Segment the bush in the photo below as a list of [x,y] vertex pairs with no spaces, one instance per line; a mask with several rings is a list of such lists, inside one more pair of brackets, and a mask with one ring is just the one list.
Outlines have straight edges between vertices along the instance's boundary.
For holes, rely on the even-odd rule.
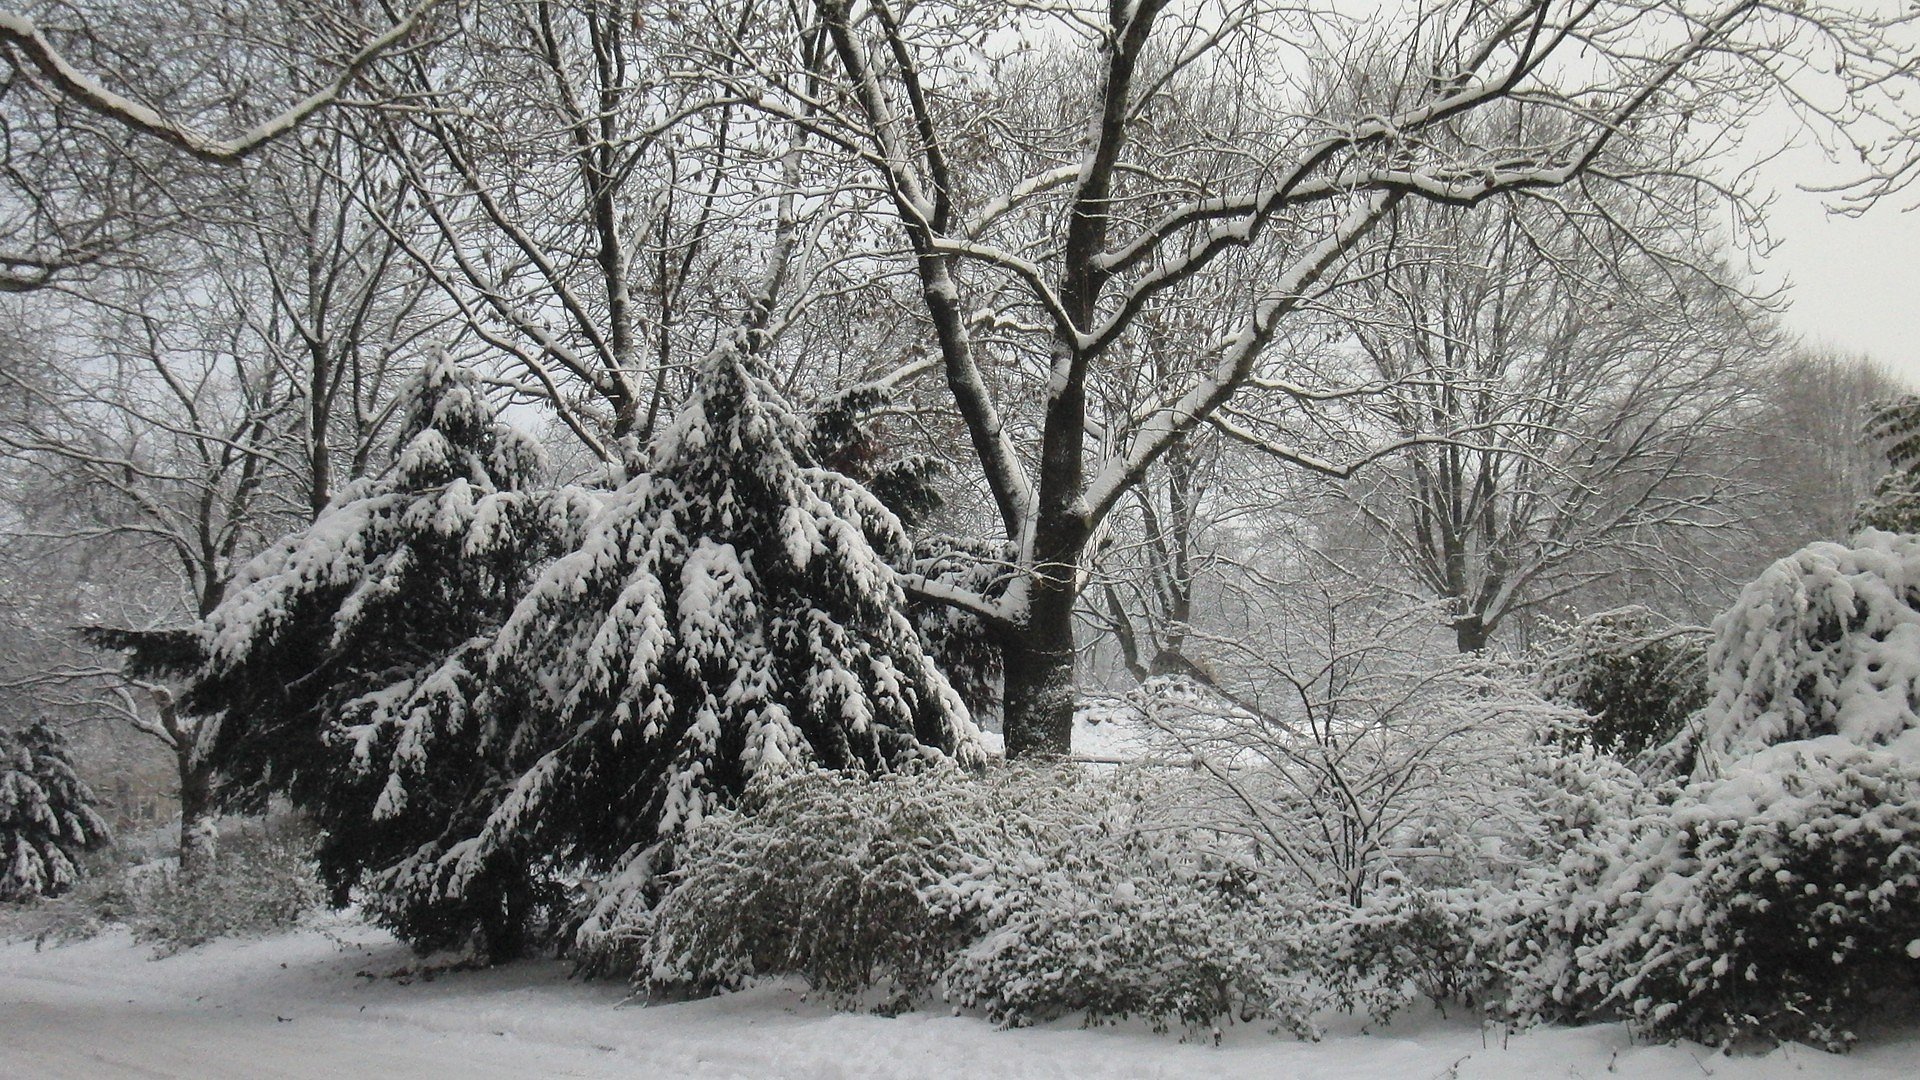
[[298,817],[282,815],[263,819],[227,819],[222,822],[220,852],[212,867],[198,876],[184,877],[163,853],[173,851],[172,829],[160,830],[89,857],[88,873],[67,894],[13,911],[0,927],[0,937],[60,943],[92,937],[114,926],[127,926],[137,941],[153,944],[163,956],[222,937],[262,935],[293,928],[321,907],[323,896],[313,855],[316,838],[313,828]]
[[1596,982],[1582,966],[1582,952],[1608,930],[1617,913],[1599,898],[1599,883],[1619,862],[1619,853],[1637,828],[1662,828],[1666,809],[1663,794],[1618,760],[1597,750],[1544,746],[1525,763],[1524,797],[1534,814],[1530,829],[1516,852],[1513,872],[1474,889],[1467,918],[1471,962],[1465,985],[1492,1016],[1517,1029],[1541,1022],[1576,1022],[1598,1015],[1607,987]]
[[960,781],[925,775],[892,775],[875,780],[811,771],[785,783],[757,788],[739,809],[710,818],[689,832],[671,888],[645,919],[650,934],[587,933],[581,938],[589,960],[603,968],[627,961],[655,986],[700,992],[737,987],[756,974],[794,973],[847,1004],[876,986],[900,1004],[925,993],[936,981],[948,955],[966,939],[963,919],[928,905],[921,890],[966,862],[957,824],[965,820],[968,793]]
[[1031,774],[1040,784],[1011,791],[1011,804],[978,823],[972,864],[934,884],[926,893],[933,907],[966,920],[973,940],[952,958],[942,980],[947,997],[1015,1027],[1078,1012],[1091,1024],[1140,1016],[1157,1032],[1177,1023],[1193,1032],[1227,1019],[1269,1021],[1303,1036],[1311,1033],[1310,1015],[1318,1003],[1296,950],[1302,919],[1293,898],[1277,894],[1250,861],[1227,852],[1214,836],[1153,820],[1160,801],[1145,777],[1131,774],[1107,781],[1058,774]]
[[[999,771],[977,779],[940,771],[882,781],[806,775],[757,791],[748,810],[715,816],[694,829],[659,902],[635,891],[601,927],[604,941],[624,941],[654,984],[703,989],[789,972],[847,999],[876,988],[893,1005],[936,994],[1015,1026],[1079,1012],[1090,1023],[1137,1016],[1159,1029],[1259,1018],[1306,1033],[1313,1010],[1331,1004],[1385,1018],[1423,998],[1475,1002],[1511,1024],[1627,1018],[1647,1034],[1719,1042],[1794,1039],[1844,1049],[1861,1018],[1920,977],[1920,575],[1920,538],[1867,534],[1855,550],[1819,544],[1773,566],[1715,626],[1704,708],[1672,746],[1688,772],[1638,771],[1607,751],[1627,748],[1611,736],[1490,744],[1477,769],[1445,768],[1432,779],[1434,806],[1380,834],[1396,853],[1347,907],[1320,882],[1341,860],[1321,855],[1319,870],[1245,856],[1250,828],[1226,837],[1194,823],[1230,820],[1193,812],[1198,777],[1182,769]],[[1257,764],[1215,773],[1242,795],[1260,792]],[[1668,680],[1671,695],[1694,694],[1690,680]]]
[[1708,776],[1736,765],[1741,758],[1772,745],[1836,734],[1860,746],[1887,746],[1908,757],[1920,757],[1920,725],[1914,710],[1920,699],[1920,537],[1867,530],[1850,546],[1816,543],[1776,562],[1745,588],[1731,609],[1714,622],[1716,637],[1710,653],[1709,703],[1703,715],[1695,776]]
[[1852,1028],[1888,993],[1914,987],[1920,964],[1920,680],[1920,538],[1868,532],[1852,548],[1818,543],[1770,567],[1716,623],[1707,682],[1710,696],[1697,725],[1674,744],[1691,760],[1690,778],[1641,791],[1588,765],[1583,783],[1560,783],[1561,798],[1545,798],[1537,865],[1482,897],[1477,953],[1499,1009],[1515,1021],[1628,1017],[1651,1034],[1727,1042],[1751,1038],[1804,1040],[1839,1049],[1853,1041]]
[[1691,785],[1671,809],[1671,826],[1636,830],[1633,844],[1603,878],[1597,895],[1618,913],[1612,927],[1581,955],[1589,980],[1608,987],[1604,998],[1657,1034],[1721,1042],[1752,1036],[1800,1040],[1839,1050],[1854,1041],[1853,1029],[1886,989],[1913,985],[1920,953],[1920,767],[1834,739],[1786,745],[1756,754],[1736,773]]
[[1589,747],[1628,759],[1670,742],[1706,703],[1706,638],[1698,628],[1676,627],[1644,608],[1632,607],[1591,615],[1564,628],[1559,639],[1534,656],[1542,695],[1583,711],[1589,720],[1559,732],[1559,741],[1573,749]]
[[1224,1019],[1271,1020],[1305,1033],[1312,1006],[1291,954],[1299,923],[1249,864],[1224,852],[1213,839],[1152,820],[1152,786],[1140,775],[1090,776],[1078,771],[1006,770],[980,779],[939,770],[872,781],[839,775],[807,774],[759,789],[742,809],[712,816],[690,831],[665,894],[642,916],[638,905],[607,902],[581,935],[582,950],[599,960],[628,957],[655,991],[703,990],[736,985],[753,976],[797,974],[845,1003],[877,991],[884,1006],[898,1009],[935,994],[1014,1026],[1081,1012],[1089,1024],[1138,1016],[1160,1031],[1177,1024],[1196,1030]]
[[[1558,838],[1510,880],[1488,885],[1473,899],[1466,926],[1472,940],[1463,992],[1512,1025],[1628,1019],[1650,1036],[1724,1043],[1750,1039],[1807,1041],[1837,1051],[1852,1043],[1854,1027],[1878,1007],[1885,993],[1915,986],[1920,950],[1920,769],[1890,754],[1832,738],[1784,744],[1749,756],[1736,771],[1678,786],[1634,790],[1631,774],[1609,776],[1603,768],[1562,766],[1562,798],[1543,797],[1543,832]],[[1564,781],[1582,774],[1586,787]]]
[[1521,749],[1514,780],[1496,827],[1475,829],[1465,821],[1445,863],[1447,874],[1391,875],[1354,907],[1328,909],[1313,933],[1317,978],[1339,1007],[1384,1020],[1424,1001],[1443,1007],[1452,1001],[1479,1008],[1517,1028],[1545,1020],[1580,1020],[1598,1003],[1594,990],[1582,982],[1577,953],[1608,925],[1603,906],[1590,894],[1608,862],[1605,852],[1652,802],[1650,789],[1636,773],[1610,755],[1548,743]]
[[283,816],[264,820],[236,820],[222,824],[220,852],[211,867],[198,875],[183,875],[171,864],[132,868],[122,879],[121,893],[107,898],[127,905],[122,920],[138,941],[153,943],[164,955],[223,937],[262,935],[295,927],[322,906],[324,898],[313,855],[318,833],[301,819]]
[[1471,1003],[1480,984],[1472,961],[1479,913],[1472,890],[1390,889],[1372,895],[1359,907],[1335,911],[1316,938],[1325,950],[1319,958],[1319,975],[1337,1005],[1350,1012],[1363,1011],[1380,1023],[1424,1000],[1440,1007],[1453,1000]]
[[129,907],[125,876],[131,863],[118,846],[86,855],[81,859],[81,874],[73,887],[57,897],[0,906],[0,941],[33,941],[37,947],[89,939],[122,922]]

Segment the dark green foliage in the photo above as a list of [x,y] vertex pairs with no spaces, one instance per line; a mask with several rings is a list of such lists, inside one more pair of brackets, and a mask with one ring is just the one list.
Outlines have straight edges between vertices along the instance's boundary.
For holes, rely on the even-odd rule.
[[[1001,642],[982,619],[962,609],[938,601],[915,598],[909,602],[909,613],[928,652],[977,720],[1000,715],[1002,665]],[[929,581],[945,584],[988,599],[997,598],[1012,580],[1013,551],[1007,543],[930,535],[916,542],[911,569]]]
[[[940,459],[924,455],[900,455],[888,447],[884,425],[872,417],[888,400],[885,390],[868,385],[827,399],[809,417],[807,449],[820,464],[860,483],[914,534],[907,560],[899,568],[989,599],[1005,588],[1014,556],[1006,544],[957,538],[923,531],[945,503],[938,485],[949,477],[949,469]],[[942,602],[915,597],[909,600],[909,612],[927,651],[977,720],[999,713],[1001,646],[979,618]]]
[[123,651],[127,657],[123,673],[136,678],[168,678],[192,675],[204,665],[207,659],[204,639],[198,629],[165,628],[145,630],[94,625],[76,628],[78,635],[89,644],[98,648]]
[[0,901],[17,901],[56,896],[72,887],[80,876],[79,855],[109,843],[109,828],[96,810],[97,802],[89,787],[77,777],[65,737],[49,723],[40,719],[18,734],[0,729]]
[[[809,459],[805,427],[738,346],[717,352],[698,371],[697,393],[650,449],[649,470],[601,499],[601,509],[577,547],[543,571],[488,649],[484,690],[447,694],[438,709],[452,718],[469,700],[487,752],[500,754],[505,772],[465,803],[474,813],[381,875],[375,906],[385,919],[420,940],[421,927],[493,914],[500,885],[526,866],[643,879],[668,863],[681,832],[736,800],[755,779],[810,766],[882,773],[919,762],[981,759],[965,709],[918,645],[892,563],[903,559],[908,544],[896,518],[859,486]],[[648,895],[644,879],[630,890],[614,889],[615,905]]]
[[948,476],[947,465],[932,456],[903,454],[888,441],[886,425],[874,415],[889,403],[887,390],[868,384],[835,395],[818,404],[806,420],[805,451],[813,461],[862,485],[910,530],[921,525],[938,512],[946,503],[937,484]]
[[[186,700],[192,710],[218,717],[205,750],[221,775],[228,802],[257,806],[268,793],[285,793],[320,824],[319,862],[336,904],[370,871],[389,866],[445,833],[499,774],[465,708],[484,670],[483,647],[537,568],[569,534],[567,502],[530,490],[539,466],[539,452],[524,437],[498,424],[475,376],[437,357],[416,382],[388,471],[343,491],[308,528],[271,548],[247,567],[207,622],[208,662]],[[503,891],[528,888],[515,873]]]
[[1630,607],[1589,616],[1566,627],[1560,639],[1535,656],[1542,695],[1588,714],[1592,722],[1563,729],[1557,738],[1572,749],[1587,746],[1627,759],[1668,743],[1707,702],[1706,669],[1707,634],[1689,627],[1677,627],[1644,608]]
[[1876,484],[1874,491],[1856,510],[1854,530],[1870,528],[1899,533],[1920,533],[1920,396],[1908,395],[1892,401],[1877,403],[1865,426],[1864,434],[1868,442],[1879,444],[1890,468]]

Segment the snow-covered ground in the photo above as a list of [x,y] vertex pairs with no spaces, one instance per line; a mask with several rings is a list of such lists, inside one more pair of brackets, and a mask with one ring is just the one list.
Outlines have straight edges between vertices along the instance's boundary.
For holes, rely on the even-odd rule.
[[1312,1044],[1247,1028],[1229,1030],[1219,1048],[1128,1029],[1080,1029],[1070,1024],[1006,1032],[972,1017],[919,1014],[896,1018],[836,1013],[787,984],[705,1001],[651,1006],[628,1002],[617,984],[572,982],[558,963],[530,963],[421,977],[416,960],[381,932],[343,922],[263,941],[219,943],[159,961],[122,935],[37,951],[29,944],[0,945],[0,1078],[111,1078],[523,1077],[1328,1077],[1646,1077],[1650,1078],[1909,1077],[1920,1075],[1920,1029],[1882,1035],[1845,1058],[1793,1046],[1764,1055],[1728,1058],[1700,1046],[1635,1046],[1618,1026],[1544,1030],[1503,1041],[1467,1021],[1426,1018],[1364,1034],[1356,1026]]

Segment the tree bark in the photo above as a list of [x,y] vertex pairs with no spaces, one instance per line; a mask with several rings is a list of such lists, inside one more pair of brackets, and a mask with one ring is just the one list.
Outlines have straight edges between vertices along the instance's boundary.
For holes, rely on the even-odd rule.
[[217,833],[213,808],[213,778],[211,768],[199,761],[190,740],[175,747],[175,754],[179,785],[180,816],[178,857],[180,872],[185,877],[196,877],[210,869],[215,858]]
[[180,819],[177,856],[181,874],[186,877],[197,876],[211,868],[216,854],[217,829],[214,808],[214,769],[197,754],[196,728],[182,720],[175,695],[164,687],[149,685],[147,689],[160,713],[160,725],[175,761],[180,809]]
[[1073,699],[1077,693],[1073,679],[1073,626],[1070,607],[1067,625],[1030,625],[1006,636],[1000,645],[1000,666],[1005,675],[1002,716],[1006,725],[1006,760],[1015,761],[1045,757],[1064,757],[1073,751]]
[[1463,654],[1476,653],[1485,649],[1492,630],[1480,614],[1464,614],[1456,618],[1453,623],[1458,651]]

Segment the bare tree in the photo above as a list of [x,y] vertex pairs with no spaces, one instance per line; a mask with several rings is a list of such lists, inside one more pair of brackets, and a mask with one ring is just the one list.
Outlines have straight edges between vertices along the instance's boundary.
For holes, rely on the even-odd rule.
[[1190,768],[1189,809],[1207,827],[1247,838],[1266,864],[1329,898],[1359,905],[1388,870],[1408,877],[1441,875],[1440,865],[1465,835],[1489,835],[1488,823],[1510,811],[1513,785],[1500,780],[1536,724],[1563,714],[1524,689],[1507,685],[1470,659],[1446,654],[1431,604],[1408,607],[1339,583],[1267,581],[1258,611],[1285,614],[1252,637],[1200,635],[1213,658],[1210,682],[1203,687],[1181,677],[1152,680],[1134,695],[1149,726],[1150,759]]
[[288,512],[284,494],[302,467],[287,436],[298,407],[280,368],[264,358],[242,315],[225,306],[229,297],[207,290],[188,300],[142,292],[125,293],[113,307],[72,302],[59,349],[41,363],[0,365],[0,382],[21,408],[0,431],[0,446],[16,499],[23,489],[41,492],[39,505],[5,524],[8,548],[38,553],[39,558],[99,563],[103,606],[71,615],[75,623],[37,628],[51,643],[41,663],[11,677],[11,689],[55,696],[98,717],[116,718],[163,745],[175,768],[182,813],[182,865],[200,866],[211,849],[212,775],[194,745],[198,719],[178,711],[165,664],[104,664],[70,637],[77,624],[122,630],[122,637],[101,642],[114,649],[143,637],[166,643],[193,638],[183,627],[218,605],[237,567],[265,538],[304,518],[304,504]]
[[278,370],[296,411],[285,422],[299,472],[287,480],[301,490],[307,517],[316,516],[342,484],[375,468],[374,451],[383,441],[411,361],[462,331],[426,276],[383,225],[409,219],[404,189],[379,157],[368,153],[335,124],[317,123],[241,169],[234,177],[241,187],[230,200],[231,218],[206,237],[222,253],[210,283],[245,323],[261,356]]
[[[1355,333],[1367,374],[1391,389],[1360,404],[1391,438],[1412,445],[1343,486],[1346,497],[1425,597],[1444,601],[1461,651],[1478,651],[1510,616],[1606,580],[1684,572],[1706,558],[1690,539],[1737,525],[1745,486],[1718,452],[1741,424],[1750,376],[1773,347],[1763,314],[1719,279],[1706,243],[1664,245],[1708,251],[1692,265],[1649,256],[1614,230],[1595,237],[1555,209],[1547,216],[1523,201],[1459,219],[1408,206],[1387,226],[1408,236],[1360,287],[1367,300]],[[1684,219],[1667,226],[1681,236],[1700,234]],[[1647,221],[1635,233],[1655,236],[1659,223]],[[1374,579],[1378,566],[1347,568]]]
[[1753,539],[1749,547],[1745,578],[1814,540],[1843,540],[1851,533],[1854,513],[1886,466],[1864,431],[1876,403],[1897,397],[1908,389],[1886,370],[1865,359],[1805,346],[1787,351],[1757,373],[1758,393],[1749,425],[1753,433],[1736,447],[1756,492],[1748,528]]
[[[266,30],[272,18],[249,20],[245,27],[205,25],[235,18],[231,11],[165,10],[96,10],[86,3],[46,3],[21,11],[0,11],[0,147],[8,166],[0,172],[0,293],[43,288],[83,271],[122,264],[131,246],[191,219],[200,202],[195,165],[237,163],[273,143],[342,99],[370,63],[401,45],[426,20],[435,0],[428,0],[393,20],[365,27],[338,5],[289,7],[273,33]],[[251,52],[275,54],[277,73],[287,74],[292,104],[264,105],[240,87],[273,82],[239,44],[251,41]],[[196,122],[208,116],[233,118],[243,130],[231,137],[210,133]]]
[[[758,61],[750,91],[757,105],[808,125],[864,162],[880,186],[916,271],[947,379],[1021,574],[993,601],[943,588],[927,591],[993,622],[1002,636],[1009,754],[1066,753],[1075,680],[1074,617],[1090,542],[1143,471],[1258,377],[1306,409],[1327,391],[1270,362],[1268,347],[1303,311],[1323,303],[1396,205],[1407,200],[1471,207],[1507,192],[1559,192],[1583,184],[1635,187],[1677,175],[1707,175],[1688,130],[1758,109],[1770,90],[1799,79],[1810,55],[1849,91],[1842,116],[1875,172],[1863,195],[1904,182],[1905,148],[1881,143],[1913,52],[1875,18],[1827,5],[1781,9],[1747,0],[1660,5],[1637,2],[1416,3],[1359,21],[1330,8],[1238,3],[1175,5],[1161,0],[1004,9],[823,0],[814,9],[832,44],[839,85],[824,92],[801,59]],[[1101,416],[1096,391],[1142,342],[1142,315],[1213,281],[1228,324],[1155,399],[1124,416]],[[1157,112],[1184,95],[1230,95],[1238,105],[1207,128],[1156,124]],[[980,309],[1023,332],[1004,350],[975,332]],[[1028,95],[1030,110],[982,108],[994,91]],[[1257,288],[1232,289],[1235,268]],[[1498,112],[1503,123],[1467,123]]]
[[362,137],[383,152],[421,218],[417,228],[391,220],[388,225],[477,338],[509,362],[510,381],[522,396],[547,403],[574,437],[601,461],[626,465],[684,391],[688,361],[714,347],[767,245],[761,189],[778,178],[787,141],[710,81],[685,75],[709,64],[726,71],[725,43],[753,27],[753,4],[693,14],[676,4],[498,0],[473,6],[463,15],[461,31],[430,50],[394,57],[377,68],[378,94],[389,102]]

